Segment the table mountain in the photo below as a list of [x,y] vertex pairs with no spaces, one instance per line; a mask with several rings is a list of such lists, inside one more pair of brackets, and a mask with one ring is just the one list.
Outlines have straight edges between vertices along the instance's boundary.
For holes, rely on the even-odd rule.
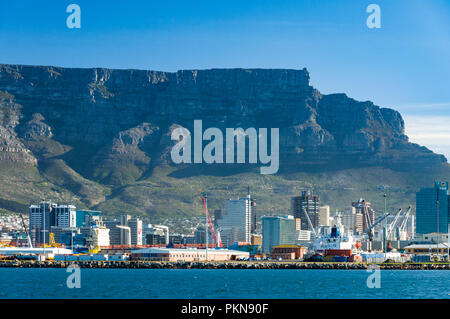
[[[216,189],[218,209],[222,201],[250,185],[254,186],[256,197],[261,190],[261,200],[270,194],[276,195],[275,187],[286,197],[275,200],[280,204],[261,206],[269,212],[287,209],[290,196],[305,187],[320,189],[324,183],[322,198],[339,201],[329,204],[341,207],[359,193],[343,194],[344,189],[358,189],[361,194],[374,192],[381,185],[397,185],[399,194],[409,187],[419,187],[418,183],[449,175],[446,158],[409,141],[404,132],[404,122],[399,112],[389,108],[382,108],[369,101],[359,102],[343,94],[324,95],[310,85],[310,76],[308,70],[268,69],[233,69],[183,70],[174,73],[142,70],[82,69],[41,66],[0,65],[0,175],[4,181],[0,198],[0,206],[7,210],[17,207],[24,209],[28,203],[46,197],[61,201],[71,201],[80,206],[100,208],[112,213],[150,214],[158,217],[199,213],[196,197],[202,190]],[[280,170],[275,176],[259,176],[258,165],[193,164],[189,165],[174,165],[168,155],[174,143],[170,138],[173,129],[181,126],[193,130],[193,121],[201,118],[204,127],[233,128],[280,128]],[[376,170],[377,174],[363,178]],[[404,195],[410,202],[412,195]]]

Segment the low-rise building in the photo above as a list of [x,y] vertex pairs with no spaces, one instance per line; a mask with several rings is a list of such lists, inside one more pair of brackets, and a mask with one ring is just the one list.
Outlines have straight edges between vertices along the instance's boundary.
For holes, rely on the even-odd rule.
[[[131,253],[132,259],[154,260],[163,261],[206,261],[206,250],[202,249],[188,248],[184,249],[180,248],[157,248],[153,247],[151,248],[146,248],[134,250]],[[207,251],[208,261],[220,261],[235,260],[245,258],[249,258],[249,252],[224,249],[212,249]]]
[[273,247],[273,251],[270,254],[271,259],[275,259],[292,260],[299,259],[303,259],[303,257],[307,250],[307,248],[303,246],[299,245],[279,245]]
[[429,255],[436,254],[437,250],[438,247],[439,249],[439,254],[442,255],[446,255],[448,252],[448,247],[449,247],[447,243],[442,243],[438,245],[436,244],[416,244],[410,245],[405,247],[405,253],[413,255]]
[[449,234],[447,233],[439,233],[439,237],[437,231],[433,233],[421,234],[417,234],[413,241],[417,242],[432,243],[437,243],[439,240],[439,243],[447,243],[449,239]]

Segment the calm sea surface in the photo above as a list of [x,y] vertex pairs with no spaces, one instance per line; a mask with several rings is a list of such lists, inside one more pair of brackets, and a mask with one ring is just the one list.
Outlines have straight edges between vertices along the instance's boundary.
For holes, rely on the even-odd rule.
[[81,269],[81,288],[68,289],[66,282],[69,275],[65,269],[36,269],[0,268],[0,298],[187,298],[191,299],[202,298],[341,298],[349,299],[358,298],[450,298],[450,271],[420,271],[388,270],[380,272],[381,288],[368,288],[366,282],[371,273],[361,270],[234,270],[208,269],[204,270],[190,269]]

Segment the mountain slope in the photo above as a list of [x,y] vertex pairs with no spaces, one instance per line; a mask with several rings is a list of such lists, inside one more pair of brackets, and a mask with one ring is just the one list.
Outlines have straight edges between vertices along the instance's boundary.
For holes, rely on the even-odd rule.
[[[314,188],[333,209],[343,207],[363,195],[376,204],[383,185],[390,186],[392,205],[396,207],[400,202],[411,203],[419,186],[432,183],[433,179],[450,177],[448,164],[444,156],[435,154],[424,147],[408,142],[402,117],[397,111],[376,106],[370,101],[360,102],[341,94],[323,95],[309,84],[308,70],[247,69],[182,70],[174,73],[136,70],[81,69],[36,66],[0,65],[0,142],[1,178],[7,182],[1,189],[0,204],[13,202],[24,205],[44,197],[73,202],[79,206],[102,209],[111,214],[125,212],[162,218],[169,216],[187,216],[200,213],[198,194],[207,190],[214,193],[211,202],[213,208],[223,208],[224,200],[232,196],[243,195],[248,184],[260,202],[258,212],[263,213],[285,213],[289,206],[289,198],[307,187]],[[217,127],[225,133],[225,128],[280,128],[280,170],[275,176],[261,176],[257,164],[192,164],[176,165],[171,161],[169,152],[175,142],[170,139],[172,130],[181,126],[193,131],[194,120],[203,120],[203,128]],[[18,176],[17,167],[24,167]]]

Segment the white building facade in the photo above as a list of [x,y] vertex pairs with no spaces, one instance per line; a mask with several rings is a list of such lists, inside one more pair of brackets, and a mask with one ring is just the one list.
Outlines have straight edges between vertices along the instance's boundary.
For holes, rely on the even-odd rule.
[[251,242],[251,236],[254,225],[253,224],[254,203],[248,194],[247,198],[233,199],[228,200],[226,204],[226,211],[222,218],[218,220],[218,228],[220,231],[223,244],[227,246],[231,246],[236,242]]

